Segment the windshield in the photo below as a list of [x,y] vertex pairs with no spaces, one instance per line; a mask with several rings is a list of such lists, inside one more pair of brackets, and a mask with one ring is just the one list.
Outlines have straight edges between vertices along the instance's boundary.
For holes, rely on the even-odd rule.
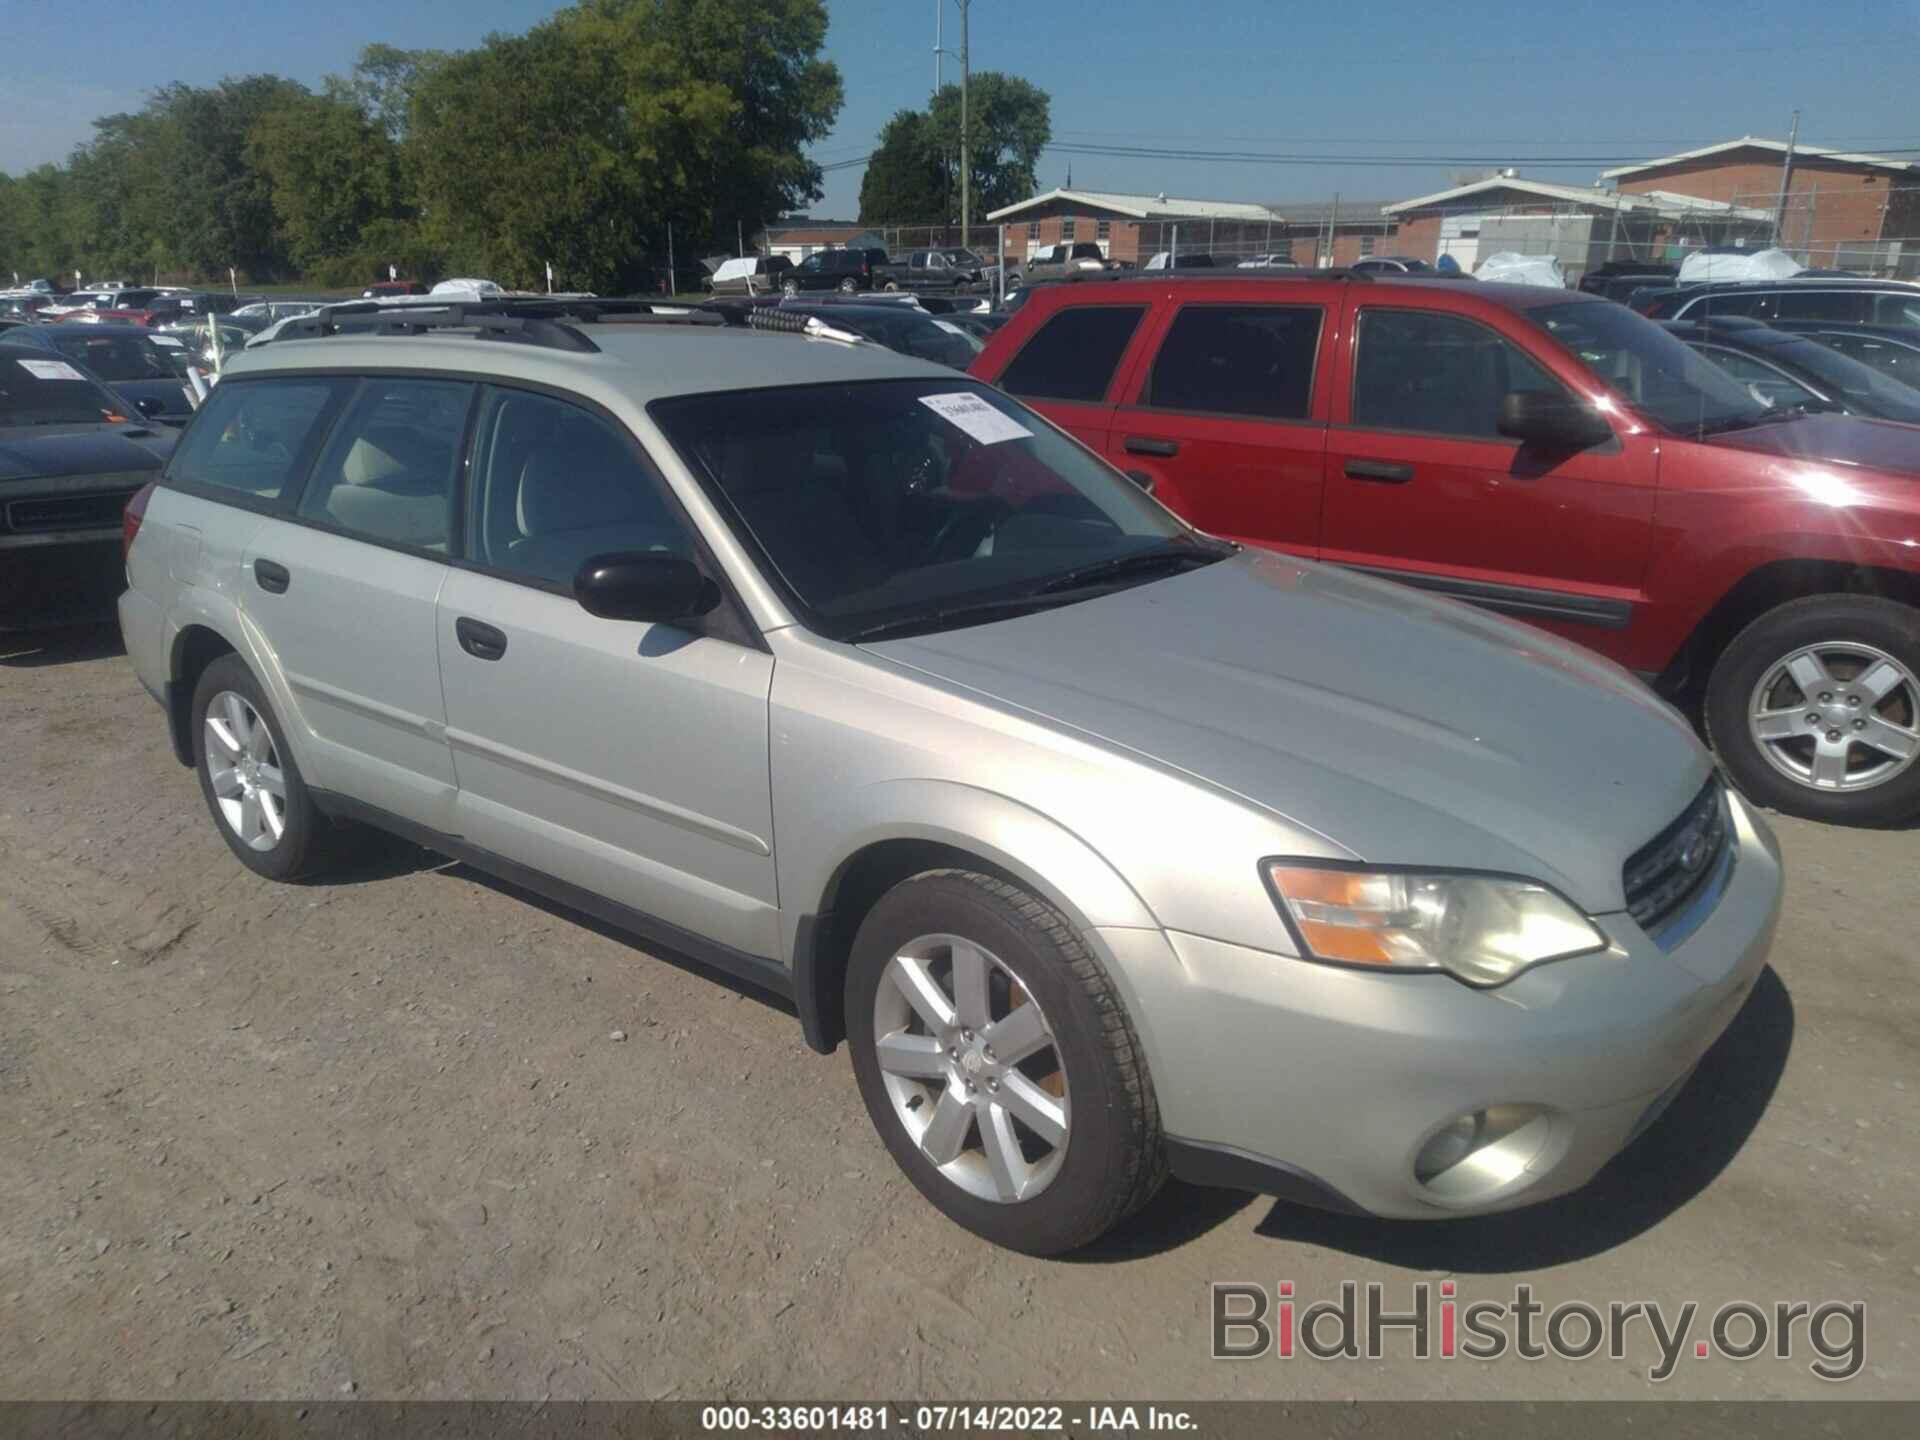
[[1763,352],[1810,373],[1836,400],[1861,413],[1911,424],[1920,424],[1920,390],[1895,380],[1857,360],[1814,341],[1796,338]]
[[[1199,537],[1112,469],[1004,394],[958,377],[706,394],[656,401],[649,412],[815,630],[841,640],[946,628],[1087,597],[1073,572],[1122,558],[1129,584],[1218,557],[1226,548]],[[1151,568],[1164,554],[1166,571]]]
[[61,356],[87,369],[99,378],[111,382],[173,379],[174,372],[157,346],[143,336],[121,335],[96,336],[83,333],[54,335],[52,342]]
[[1772,413],[1740,384],[1654,322],[1611,302],[1591,300],[1530,308],[1523,313],[1638,410],[1679,434],[1704,434],[1756,424]]
[[45,352],[24,352],[17,347],[0,349],[0,428],[20,426],[94,424],[127,420],[116,398],[59,356]]

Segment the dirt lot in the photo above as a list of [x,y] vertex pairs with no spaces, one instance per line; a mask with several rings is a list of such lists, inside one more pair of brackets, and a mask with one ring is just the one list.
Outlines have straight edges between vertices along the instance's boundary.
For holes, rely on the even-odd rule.
[[[1478,1222],[1402,1227],[1330,1217],[1244,1196],[1174,1187],[1097,1255],[1063,1264],[996,1252],[948,1224],[898,1176],[870,1130],[844,1058],[812,1055],[789,1014],[647,955],[579,919],[405,846],[372,846],[358,871],[306,888],[269,885],[232,861],[109,630],[0,639],[0,1398],[454,1396],[850,1398],[1904,1396],[1920,1393],[1919,989],[1920,832],[1861,834],[1781,821],[1792,887],[1771,974],[1668,1117],[1585,1192],[1550,1206]],[[1657,1349],[1645,1330],[1630,1332],[1627,1361],[1414,1361],[1403,1338],[1384,1362],[1209,1361],[1208,1281],[1292,1282],[1303,1301],[1378,1279],[1404,1310],[1414,1281],[1452,1279],[1463,1304],[1531,1284],[1540,1300],[1700,1302],[1702,1318],[1727,1299],[1865,1302],[1865,1367],[1845,1386],[1826,1386],[1795,1359],[1684,1359],[1664,1386],[1646,1380]]]

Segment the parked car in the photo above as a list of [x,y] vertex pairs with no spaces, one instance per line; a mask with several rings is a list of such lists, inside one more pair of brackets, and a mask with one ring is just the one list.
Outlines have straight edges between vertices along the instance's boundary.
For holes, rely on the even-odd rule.
[[1628,260],[1607,262],[1583,273],[1577,283],[1577,289],[1626,304],[1637,288],[1671,288],[1677,283],[1678,266],[1654,262]]
[[819,316],[825,323],[876,342],[897,352],[964,371],[981,350],[982,341],[953,319],[930,315],[911,307],[885,304],[833,304],[789,298],[780,301],[779,310]]
[[1024,280],[1029,285],[1042,281],[1106,279],[1111,272],[1107,261],[1097,242],[1073,242],[1053,245],[1030,251],[1025,261]]
[[1718,365],[1771,409],[1839,412],[1920,425],[1920,392],[1808,337],[1776,329],[1743,317],[1725,317],[1709,322],[1665,322],[1665,328]]
[[874,273],[875,286],[884,290],[917,290],[951,291],[976,288],[981,284],[981,267],[978,258],[969,252],[934,249],[914,251],[877,267]]
[[1260,254],[1238,262],[1235,268],[1242,269],[1294,269],[1303,268],[1288,254]]
[[1122,281],[1087,296],[1063,286],[1035,292],[969,369],[1034,406],[1153,488],[1156,496],[1207,531],[1389,577],[1533,621],[1638,671],[1671,698],[1700,704],[1725,767],[1752,798],[1790,813],[1849,823],[1900,823],[1920,813],[1920,554],[1906,543],[1920,525],[1920,439],[1910,427],[1845,416],[1772,411],[1715,366],[1629,310],[1574,291],[1428,280],[1234,275],[1168,287]]
[[1639,298],[1634,307],[1650,318],[1662,320],[1716,318],[1727,315],[1744,316],[1769,322],[1782,320],[1920,327],[1920,282],[1799,277],[1779,281],[1710,283],[1661,291]]
[[873,248],[851,249],[840,248],[818,251],[808,256],[781,275],[780,286],[785,293],[791,295],[812,291],[834,290],[847,294],[875,289],[889,262],[885,250]]
[[1814,340],[1909,386],[1920,387],[1920,332],[1909,326],[1841,324],[1817,321],[1774,320],[1768,323],[1774,328]]
[[[129,508],[126,650],[237,860],[282,881],[321,870],[340,821],[379,824],[787,1000],[817,1050],[849,1042],[858,1089],[887,1149],[924,1196],[977,1235],[1036,1254],[1064,1252],[1100,1236],[1174,1175],[1388,1217],[1439,1218],[1513,1207],[1574,1190],[1657,1117],[1746,998],[1764,964],[1782,891],[1778,852],[1760,812],[1722,789],[1709,756],[1673,712],[1616,668],[1549,637],[1397,587],[1202,537],[1016,400],[868,343],[719,332],[682,314],[634,324],[548,305],[511,345],[476,333],[471,313],[410,335],[367,336],[378,317],[342,315],[334,334],[256,346],[216,388],[164,477]],[[783,1122],[817,1128],[825,1158],[840,1122],[804,1109]],[[755,1103],[747,1082],[707,1103]]]
[[54,319],[81,310],[96,309],[107,303],[108,298],[104,293],[81,291],[75,291],[62,295],[54,296],[40,311],[41,318]]
[[22,341],[21,332],[48,328],[26,325],[0,332],[0,630],[97,617],[110,611],[122,584],[120,545],[123,507],[136,491],[155,476],[174,446],[175,432],[150,426],[122,399],[57,355]]
[[129,411],[170,426],[183,426],[195,409],[185,383],[186,357],[156,344],[145,327],[106,323],[82,327],[32,325],[0,336],[6,343],[31,346],[67,360],[127,399]]
[[243,349],[256,332],[230,317],[209,316],[167,323],[154,328],[153,334],[157,343],[175,341],[181,345],[188,363],[203,368],[211,367],[213,346],[216,330],[220,350],[223,355],[231,355]]
[[1214,256],[1199,252],[1187,252],[1175,256],[1167,252],[1159,252],[1149,257],[1141,269],[1146,272],[1195,269],[1211,270],[1220,267]]
[[373,299],[396,296],[412,296],[429,294],[428,286],[418,281],[412,280],[389,280],[375,282],[363,290],[361,298]]
[[327,302],[322,299],[302,299],[254,300],[236,307],[225,317],[229,322],[254,331],[290,317],[312,313]]
[[1356,259],[1349,267],[1357,272],[1385,275],[1433,273],[1433,266],[1423,260],[1411,257],[1368,255]]
[[710,277],[708,287],[715,296],[738,294],[748,295],[773,293],[790,277],[794,267],[786,256],[737,256],[723,261]]

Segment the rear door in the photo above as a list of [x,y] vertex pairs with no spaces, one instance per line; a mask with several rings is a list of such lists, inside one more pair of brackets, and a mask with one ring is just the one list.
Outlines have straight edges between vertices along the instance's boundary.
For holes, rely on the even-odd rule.
[[454,784],[434,635],[435,608],[455,530],[455,489],[474,386],[460,381],[373,377],[358,381],[269,381],[288,390],[288,428],[311,408],[314,386],[330,384],[339,414],[313,452],[311,471],[291,513],[276,514],[254,532],[242,558],[239,586],[243,608],[272,649],[312,737],[302,752],[311,784],[343,793],[440,832],[452,831]]
[[1316,385],[1329,318],[1324,304],[1235,300],[1187,300],[1165,313],[1150,340],[1152,358],[1129,379],[1107,437],[1106,451],[1113,464],[1150,484],[1154,494],[1183,517],[1211,533],[1310,556],[1318,550],[1327,432],[1325,387]]
[[1143,299],[1124,303],[1063,305],[1044,318],[997,375],[986,377],[1035,408],[1094,450],[1105,453],[1112,420],[1114,398],[1151,305]]
[[503,387],[488,389],[475,430],[466,552],[438,599],[438,653],[449,735],[459,773],[458,832],[481,848],[743,953],[766,958],[777,954],[768,735],[772,658],[765,650],[693,628],[602,619],[587,613],[571,595],[571,582],[582,561],[595,554],[624,551],[697,552],[694,534],[626,428],[567,400]]
[[1482,320],[1421,305],[1404,291],[1370,304],[1365,287],[1356,287],[1328,433],[1322,557],[1529,619],[1604,650],[1607,634],[1629,624],[1650,549],[1658,450],[1654,436],[1617,429],[1612,443],[1573,453],[1544,453],[1498,433],[1502,399],[1509,390],[1547,390],[1574,403],[1578,395],[1548,360]]

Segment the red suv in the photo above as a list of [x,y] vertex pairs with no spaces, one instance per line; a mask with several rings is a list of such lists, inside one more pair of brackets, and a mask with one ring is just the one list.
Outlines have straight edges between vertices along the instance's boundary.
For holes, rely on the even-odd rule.
[[1920,815],[1920,427],[1770,407],[1655,324],[1615,303],[1571,291],[1444,280],[1279,272],[1037,288],[969,367],[1054,420],[1204,530],[1437,591],[1530,621],[1603,652],[1700,713],[1728,771],[1751,797],[1789,813],[1842,822],[1888,825]]

